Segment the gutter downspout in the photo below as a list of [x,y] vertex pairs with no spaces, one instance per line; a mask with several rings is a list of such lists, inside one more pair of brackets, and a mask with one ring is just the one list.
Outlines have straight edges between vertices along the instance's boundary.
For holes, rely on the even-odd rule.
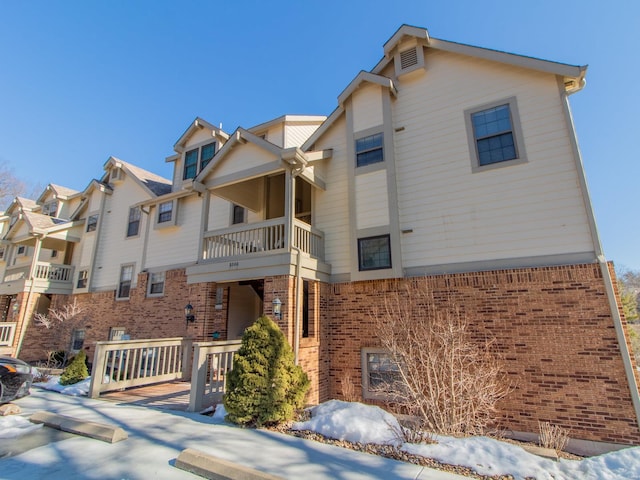
[[574,156],[576,170],[592,238],[596,260],[599,265],[604,282],[611,315],[623,363],[625,374],[628,384],[636,418],[636,423],[640,429],[640,396],[636,379],[631,360],[631,354],[628,348],[621,316],[619,310],[612,279],[603,250],[596,224],[583,164],[568,100],[568,95],[564,87],[564,83],[560,77],[558,83],[561,98],[563,102],[563,111],[568,128],[570,141]]

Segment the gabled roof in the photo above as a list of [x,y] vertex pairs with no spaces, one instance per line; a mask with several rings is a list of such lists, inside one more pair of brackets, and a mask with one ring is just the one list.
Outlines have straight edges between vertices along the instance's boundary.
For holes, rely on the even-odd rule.
[[358,75],[349,84],[338,97],[338,102],[340,106],[343,106],[348,97],[365,82],[379,85],[386,88],[395,96],[397,95],[397,91],[391,79],[387,77],[382,76],[363,71],[360,71]]
[[430,37],[427,29],[403,24],[383,46],[384,56],[370,72],[361,71],[350,83],[338,97],[338,106],[327,119],[307,140],[301,147],[303,151],[307,151],[333,124],[344,112],[343,103],[363,82],[376,83],[389,88],[392,93],[396,95],[396,89],[391,79],[380,74],[393,59],[398,46],[409,38],[414,39],[417,44],[421,44],[429,48],[446,51],[498,62],[553,74],[564,77],[565,87],[568,93],[573,93],[581,89],[585,83],[586,66],[577,66],[494,50],[441,40]]
[[217,153],[209,163],[197,176],[193,182],[200,182],[209,175],[209,173],[222,163],[227,155],[235,146],[249,142],[267,151],[280,158],[283,152],[282,148],[263,139],[240,127],[229,137],[229,139]]
[[100,181],[96,179],[92,179],[85,189],[81,192],[82,200],[74,212],[70,215],[70,219],[75,220],[85,207],[88,203],[88,198],[91,193],[94,189],[98,189],[110,195],[113,191],[112,187],[105,182]]
[[[187,142],[192,135],[198,131],[205,128],[211,130],[212,134],[212,137],[218,137],[224,141],[228,140],[229,135],[221,129],[198,117],[195,118],[195,119],[186,130],[174,145],[174,150],[179,153],[183,151]],[[171,161],[175,160],[174,156],[167,157],[167,161]]]
[[[113,168],[121,168],[146,190],[152,196],[159,196],[170,192],[172,187],[171,181],[160,176],[112,156],[107,161],[104,166],[104,169],[108,172]],[[107,179],[106,175],[103,180]]]
[[584,78],[587,67],[571,65],[537,58],[453,42],[429,37],[427,29],[404,24],[400,27],[384,45],[384,56],[373,69],[373,73],[380,73],[393,59],[396,47],[408,38],[414,38],[429,48],[451,52],[498,62],[559,75],[576,81],[578,89],[584,85]]
[[73,197],[80,195],[82,193],[75,190],[65,187],[53,184],[49,184],[38,198],[36,203],[42,203],[48,192],[53,191],[56,198],[63,200],[67,200]]
[[38,204],[33,200],[19,196],[14,198],[4,213],[5,215],[9,215],[17,209],[24,211],[31,211],[38,208]]

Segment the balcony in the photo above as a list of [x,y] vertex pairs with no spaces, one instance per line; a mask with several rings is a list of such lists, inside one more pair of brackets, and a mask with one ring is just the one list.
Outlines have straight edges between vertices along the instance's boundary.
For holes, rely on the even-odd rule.
[[299,249],[302,253],[319,260],[323,260],[324,254],[324,236],[322,232],[314,229],[309,225],[297,219],[293,221],[293,227],[290,241],[287,240],[286,222],[284,217],[257,223],[238,225],[230,228],[207,232],[204,236],[202,261],[225,261],[232,258],[252,256],[260,256],[291,251],[291,247]]
[[31,271],[31,266],[22,266],[15,268],[7,268],[2,284],[0,284],[0,294],[15,294],[28,288],[32,287],[34,292],[56,294],[68,294],[72,293],[73,285],[73,267],[69,265],[55,264],[43,262],[36,262],[33,271],[33,279],[29,278]]
[[197,264],[186,269],[189,283],[234,281],[278,275],[295,274],[297,266],[304,270],[309,279],[315,277],[327,282],[330,274],[330,266],[324,262],[324,233],[297,219],[288,222],[286,216],[256,223],[237,225],[227,228],[205,232],[201,257]]

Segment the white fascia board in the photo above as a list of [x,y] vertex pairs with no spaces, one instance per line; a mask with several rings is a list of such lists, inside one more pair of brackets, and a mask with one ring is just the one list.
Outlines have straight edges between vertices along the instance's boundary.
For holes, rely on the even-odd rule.
[[311,115],[297,115],[287,114],[257,125],[247,129],[250,133],[258,132],[280,124],[305,123],[312,123],[316,122],[320,123],[326,120],[327,116]]
[[189,125],[189,126],[174,145],[174,151],[181,154],[184,150],[184,145],[194,132],[201,129],[210,129],[213,138],[218,137],[224,141],[229,140],[229,135],[221,129],[198,117]]
[[571,78],[579,78],[583,77],[587,67],[571,65],[552,61],[495,50],[442,40],[433,38],[429,44],[429,48],[441,50],[494,61],[521,67],[545,72]]
[[401,26],[383,46],[385,57],[393,57],[395,47],[402,41],[405,36],[413,37],[417,39],[429,42],[429,34],[427,30],[428,29],[407,25],[406,24]]
[[391,79],[383,76],[368,72],[361,71],[343,91],[338,97],[338,102],[340,106],[343,106],[345,102],[363,82],[373,83],[389,89],[391,93],[395,96],[397,95],[397,91]]
[[300,148],[304,151],[308,150],[331,126],[344,112],[344,108],[342,106],[338,106],[323,123],[304,143]]

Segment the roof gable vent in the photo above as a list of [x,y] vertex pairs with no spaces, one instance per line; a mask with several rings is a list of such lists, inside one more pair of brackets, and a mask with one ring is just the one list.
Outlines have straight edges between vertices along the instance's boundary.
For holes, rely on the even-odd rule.
[[402,71],[413,66],[417,65],[418,61],[417,56],[417,48],[411,48],[411,49],[404,51],[400,53],[400,65]]
[[422,45],[415,45],[410,48],[399,52],[395,54],[395,66],[396,76],[400,77],[400,76],[424,67],[424,58]]

